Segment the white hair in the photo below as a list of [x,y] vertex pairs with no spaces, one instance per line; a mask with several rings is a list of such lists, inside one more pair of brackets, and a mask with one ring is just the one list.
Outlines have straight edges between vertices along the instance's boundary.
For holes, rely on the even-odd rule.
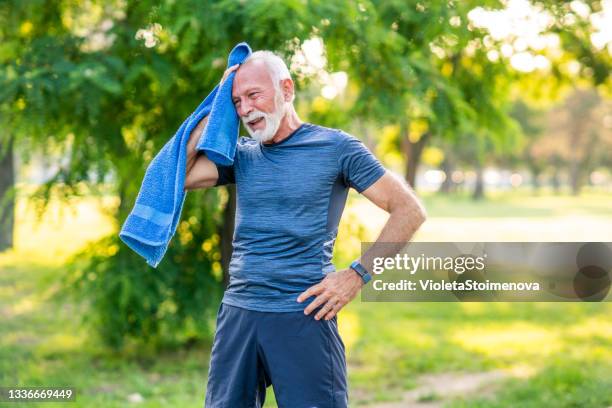
[[[281,92],[280,81],[286,79],[291,79],[290,73],[285,63],[282,58],[273,52],[268,50],[260,50],[252,53],[243,63],[259,60],[263,61],[271,77],[275,90],[279,93]],[[295,93],[293,93],[289,102],[292,103],[295,98]]]

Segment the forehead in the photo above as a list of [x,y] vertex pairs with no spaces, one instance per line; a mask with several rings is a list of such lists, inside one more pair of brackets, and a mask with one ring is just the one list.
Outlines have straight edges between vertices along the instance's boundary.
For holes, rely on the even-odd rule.
[[250,89],[257,87],[262,88],[272,88],[273,86],[272,80],[268,71],[263,61],[258,60],[252,61],[240,66],[235,75],[232,90],[232,97],[238,96],[246,92]]

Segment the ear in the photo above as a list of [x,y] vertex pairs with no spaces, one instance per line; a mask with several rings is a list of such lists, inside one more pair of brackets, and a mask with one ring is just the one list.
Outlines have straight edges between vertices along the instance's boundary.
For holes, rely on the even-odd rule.
[[283,93],[283,99],[287,102],[291,101],[292,96],[294,93],[294,84],[292,80],[293,79],[287,78],[280,81],[281,92]]

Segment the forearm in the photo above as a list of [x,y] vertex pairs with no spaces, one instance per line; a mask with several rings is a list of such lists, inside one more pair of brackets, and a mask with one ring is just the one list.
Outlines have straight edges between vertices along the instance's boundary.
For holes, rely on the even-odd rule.
[[[417,200],[413,203],[400,206],[390,212],[390,216],[376,241],[359,260],[368,271],[372,271],[371,265],[366,260],[378,256],[389,256],[398,252],[408,242],[425,219],[425,213],[423,208]],[[313,286],[298,296],[297,301],[301,302],[313,295],[317,296],[304,310],[304,314],[309,314],[320,305],[326,303],[325,307],[321,308],[314,318],[318,320],[324,317],[329,320],[346,304],[352,300],[363,286],[364,282],[360,276],[349,269],[329,273],[319,284]]]
[[[196,162],[199,154],[200,153],[196,151],[196,147],[202,133],[206,126],[208,119],[208,115],[201,120],[191,133],[187,146],[187,152],[186,177],[192,169]],[[236,71],[240,64],[236,64],[229,68],[225,71],[220,83],[219,85],[220,87],[230,73]]]
[[208,120],[208,116],[204,117],[192,131],[189,137],[186,149],[187,149],[186,170],[186,177],[193,167],[199,154],[196,149],[199,140],[206,126]]
[[[380,233],[376,241],[364,254],[360,259],[360,263],[370,272],[373,271],[371,259],[380,256],[386,257],[394,255],[406,245],[426,218],[425,210],[412,189],[405,182],[387,171],[379,180],[361,193],[381,208],[388,212],[390,216]],[[316,314],[315,319],[325,318],[327,320],[331,319],[337,312],[355,297],[364,284],[362,277],[347,268],[339,271],[328,273],[321,282],[309,288],[298,296],[297,302],[301,302],[313,295],[317,297],[304,309],[304,314],[309,314],[320,305],[325,304]]]

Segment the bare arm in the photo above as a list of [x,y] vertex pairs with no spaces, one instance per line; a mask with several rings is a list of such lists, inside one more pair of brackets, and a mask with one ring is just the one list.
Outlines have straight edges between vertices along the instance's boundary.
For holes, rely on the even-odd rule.
[[[361,193],[379,207],[388,212],[390,216],[374,244],[367,250],[360,261],[367,270],[371,271],[370,259],[376,256],[388,256],[396,253],[403,248],[426,218],[426,213],[424,208],[409,185],[393,173],[386,171],[384,175],[372,185]],[[322,318],[328,320],[334,317],[340,309],[350,302],[357,294],[364,284],[362,278],[349,268],[329,273],[321,282],[309,288],[298,296],[297,301],[301,302],[314,295],[315,299],[304,309],[304,314],[309,314],[319,306],[324,305],[315,316],[316,321]]]
[[208,159],[204,153],[196,151],[196,146],[204,129],[208,121],[208,115],[201,120],[191,133],[187,145],[187,149],[186,172],[184,190],[193,190],[203,188],[211,187],[216,184],[218,177],[218,172],[214,163]]
[[423,206],[416,196],[412,188],[399,176],[387,171],[384,176],[362,193],[373,203],[390,214],[389,218],[380,233],[375,243],[361,257],[360,261],[368,271],[372,270],[371,260],[375,257],[382,257],[393,256],[403,248],[426,219],[426,212]]
[[[198,124],[191,133],[187,146],[186,174],[185,178],[184,191],[211,187],[215,186],[219,176],[215,163],[209,160],[204,153],[196,152],[196,147],[202,133],[206,127],[208,120],[208,115],[198,123]],[[240,65],[236,64],[229,68],[225,71],[220,83],[221,85],[225,81],[230,73],[237,70]]]

